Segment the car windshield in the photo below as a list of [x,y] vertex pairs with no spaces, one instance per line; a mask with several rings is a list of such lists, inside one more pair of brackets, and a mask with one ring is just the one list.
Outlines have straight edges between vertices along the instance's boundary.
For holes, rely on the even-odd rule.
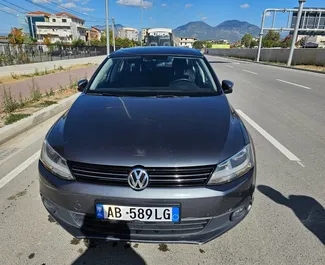
[[108,59],[99,71],[90,86],[88,93],[105,93],[124,94],[129,93],[137,95],[141,95],[145,94],[156,95],[166,94],[171,95],[190,95],[197,94],[214,95],[218,94],[217,86],[206,63],[202,58],[190,57],[164,56],[138,56],[136,57],[128,57],[112,58]]

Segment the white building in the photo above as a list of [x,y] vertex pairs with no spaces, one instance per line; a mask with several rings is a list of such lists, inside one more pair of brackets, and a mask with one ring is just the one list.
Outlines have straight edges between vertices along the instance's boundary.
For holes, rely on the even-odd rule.
[[195,38],[183,38],[181,37],[179,41],[179,45],[182,47],[183,47],[193,48],[193,43],[198,40]]
[[118,32],[118,37],[122,38],[126,38],[130,40],[139,41],[139,32],[138,30],[134,28],[129,28],[125,27],[121,29]]
[[43,42],[45,37],[48,36],[52,43],[59,41],[71,43],[74,40],[80,39],[86,41],[86,33],[87,29],[84,25],[84,20],[66,12],[60,12],[62,13],[54,14],[50,15],[47,21],[41,22],[35,22],[36,30],[36,35],[39,42]]

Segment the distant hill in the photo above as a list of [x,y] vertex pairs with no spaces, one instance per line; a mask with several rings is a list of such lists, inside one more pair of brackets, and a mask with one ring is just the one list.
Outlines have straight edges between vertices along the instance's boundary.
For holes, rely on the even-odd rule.
[[[95,25],[94,27],[102,31],[106,30],[106,25]],[[118,30],[124,27],[123,25],[119,24],[115,24],[115,28]],[[112,28],[111,24],[110,27],[111,28]]]
[[254,37],[258,37],[261,29],[257,26],[249,23],[236,20],[229,20],[222,23],[215,27],[213,27],[206,23],[202,21],[190,22],[185,25],[181,26],[177,28],[173,31],[176,36],[181,37],[194,37],[200,40],[217,40],[224,39],[232,41],[232,42],[240,40],[242,36],[248,33],[252,34]]

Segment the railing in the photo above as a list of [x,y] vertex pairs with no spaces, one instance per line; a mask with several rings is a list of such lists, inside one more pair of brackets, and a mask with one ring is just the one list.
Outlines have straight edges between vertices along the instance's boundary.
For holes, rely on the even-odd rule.
[[68,45],[50,45],[26,44],[18,45],[6,44],[0,43],[0,67],[2,66],[31,63],[51,61],[63,60],[95,56],[106,55],[106,46],[91,46],[75,47]]

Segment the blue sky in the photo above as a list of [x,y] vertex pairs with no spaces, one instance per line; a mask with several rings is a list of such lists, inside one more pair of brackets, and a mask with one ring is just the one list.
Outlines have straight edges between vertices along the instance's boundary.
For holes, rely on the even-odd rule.
[[[264,9],[269,8],[291,8],[298,5],[298,0],[142,0],[145,7],[143,11],[143,22],[141,27],[140,18],[140,10],[141,0],[109,0],[109,9],[110,17],[114,17],[116,22],[125,26],[138,28],[145,27],[164,27],[175,28],[188,22],[201,20],[213,26],[215,26],[226,20],[235,19],[252,23],[260,26],[261,15]],[[0,0],[0,9],[6,12],[0,12],[1,25],[0,23],[0,33],[7,32],[13,27],[19,25],[19,19],[15,16],[18,14],[22,15],[27,10],[33,11],[42,9],[50,13],[52,9],[58,12],[63,11],[72,10],[87,21],[87,25],[94,25],[98,24],[103,25],[105,22],[105,0]],[[325,8],[325,0],[307,0],[306,7],[321,7]],[[278,18],[277,24],[285,23],[288,18],[280,15]],[[16,4],[15,6],[8,3]]]

